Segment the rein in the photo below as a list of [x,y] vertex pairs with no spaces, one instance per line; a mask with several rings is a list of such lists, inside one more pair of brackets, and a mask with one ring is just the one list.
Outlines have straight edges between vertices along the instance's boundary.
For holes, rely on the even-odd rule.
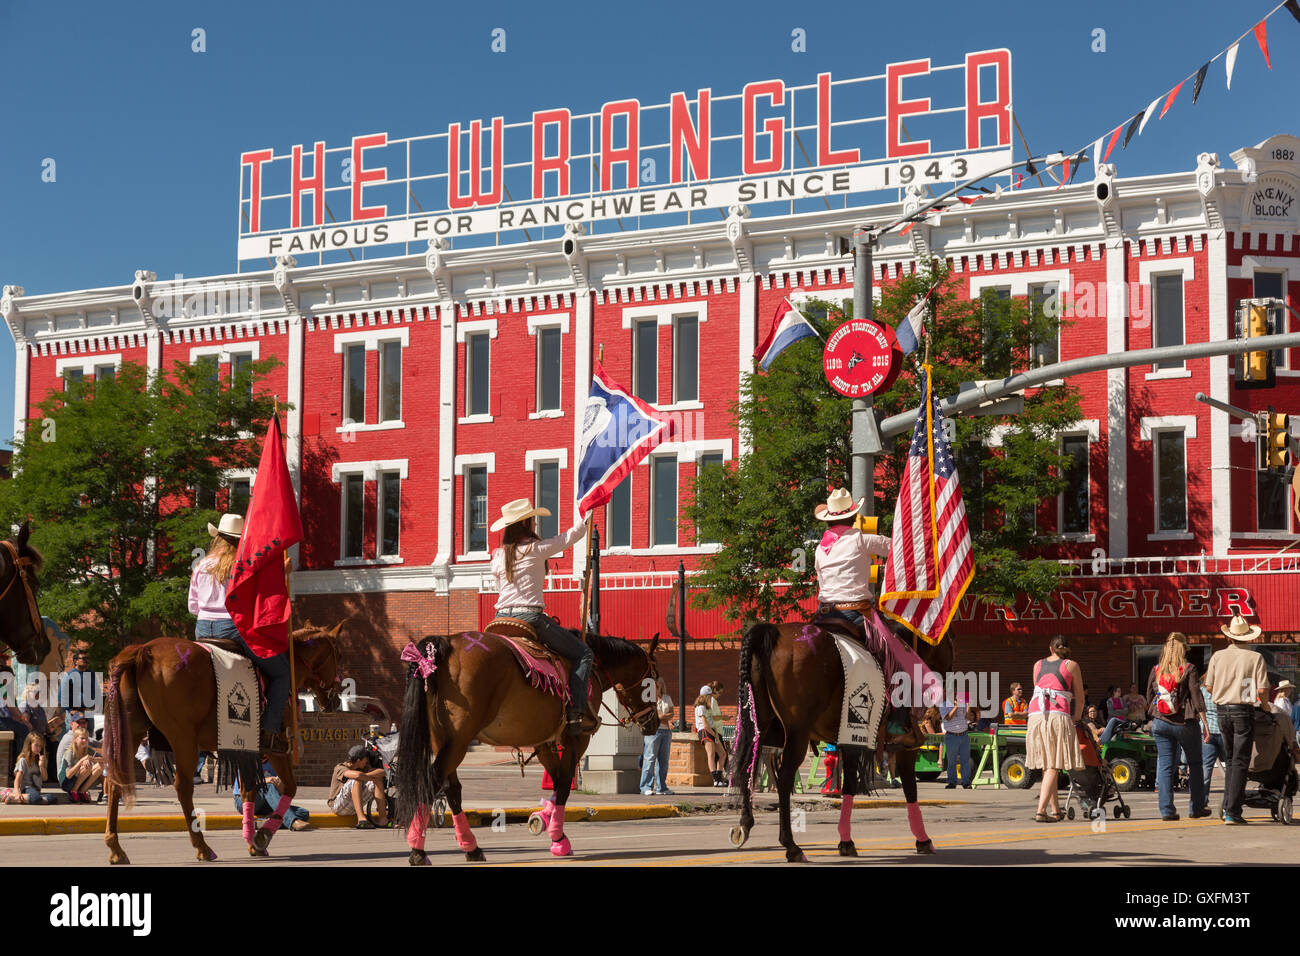
[[35,598],[27,573],[27,569],[33,562],[31,558],[20,556],[17,548],[11,541],[4,539],[0,543],[9,553],[14,565],[14,576],[0,593],[0,602],[4,599],[14,584],[21,580],[23,589],[35,634],[39,636],[44,630]]
[[[604,702],[602,693],[601,706],[615,720],[613,724],[602,722],[598,726],[609,726],[628,727],[634,725],[640,726],[640,718],[656,708],[653,702],[634,712],[623,689],[623,685],[613,681],[604,667],[597,664],[596,668],[598,675],[606,685],[614,689],[619,702],[629,715],[626,719],[622,719]],[[636,684],[640,685],[646,677],[650,677],[653,669],[653,661],[647,656],[646,661],[646,668],[640,677],[636,679]]]

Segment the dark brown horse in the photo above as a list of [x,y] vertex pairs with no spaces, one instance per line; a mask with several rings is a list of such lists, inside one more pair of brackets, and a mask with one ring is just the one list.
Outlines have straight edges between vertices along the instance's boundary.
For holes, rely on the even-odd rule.
[[[749,629],[742,642],[739,695],[740,705],[731,766],[732,780],[742,796],[742,812],[739,825],[732,830],[731,842],[736,846],[744,845],[753,825],[752,794],[762,761],[755,759],[761,747],[781,748],[777,777],[781,844],[785,847],[787,862],[805,861],[804,854],[793,838],[790,820],[790,801],[796,775],[812,741],[835,742],[839,731],[844,683],[843,668],[831,634],[840,630],[830,625],[793,623],[777,626],[762,621]],[[916,749],[924,738],[916,732],[916,715],[908,708],[909,732],[895,739],[897,772],[901,779],[918,853],[934,852],[920,820],[915,773]],[[843,774],[839,854],[856,856],[849,824],[854,798],[869,778],[869,765],[860,754],[851,749],[840,752],[840,764]],[[930,669],[945,674],[952,666],[952,641],[946,640],[935,646],[918,640],[917,653]],[[895,632],[905,644],[911,641]]]
[[[572,737],[565,728],[565,706],[560,696],[534,687],[524,675],[505,639],[493,634],[468,632],[453,636],[428,637],[408,648],[402,659],[412,661],[404,701],[397,762],[397,819],[407,830],[410,865],[429,865],[424,846],[431,805],[445,791],[458,844],[471,862],[485,860],[462,810],[462,788],[456,772],[472,741],[536,750],[538,759],[556,784],[552,799],[544,802],[540,814],[552,842],[552,855],[570,856],[572,847],[563,830],[565,808],[577,764],[588,746],[590,734]],[[658,637],[647,648],[619,638],[586,635],[594,657],[590,706],[598,709],[604,692],[611,687],[645,734],[653,734],[659,725],[655,701],[657,670],[653,656]]]
[[[199,751],[217,751],[217,693],[211,655],[188,639],[161,638],[128,647],[111,660],[106,699],[107,716],[105,742],[109,773],[107,785],[108,809],[105,839],[111,864],[130,863],[117,838],[118,802],[134,798],[134,753],[151,728],[156,728],[171,746],[174,763],[174,786],[187,821],[190,840],[200,861],[216,860],[216,853],[207,845],[201,826],[194,824],[193,783]],[[296,705],[297,691],[311,691],[325,710],[335,709],[339,698],[339,657],[336,642],[342,623],[329,630],[308,625],[293,632],[296,686],[285,711]],[[244,833],[251,855],[263,856],[297,787],[290,755],[271,754],[271,764],[282,781],[282,799],[274,814],[254,833],[249,802],[255,797],[252,782],[241,773],[241,793],[246,801]]]
[[43,559],[39,552],[29,545],[30,528],[28,522],[23,522],[16,539],[0,540],[0,641],[13,650],[19,662],[31,666],[38,666],[49,653],[50,646],[35,598],[36,576],[42,568]]

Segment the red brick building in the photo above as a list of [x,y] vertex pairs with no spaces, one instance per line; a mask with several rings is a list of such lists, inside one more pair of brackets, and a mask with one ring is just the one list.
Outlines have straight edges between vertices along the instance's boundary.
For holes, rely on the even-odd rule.
[[[528,496],[552,508],[558,530],[571,524],[579,408],[600,346],[610,375],[681,418],[681,436],[638,467],[602,520],[604,630],[640,638],[661,630],[677,562],[691,568],[713,548],[679,520],[679,502],[699,469],[746,453],[727,411],[780,299],[796,293],[849,299],[853,267],[836,242],[860,223],[888,221],[922,201],[916,190],[890,205],[752,217],[746,207],[684,225],[471,248],[434,240],[426,253],[312,266],[282,256],[269,270],[170,282],[143,270],[121,287],[29,296],[8,286],[1,306],[17,343],[16,419],[68,377],[107,375],[124,360],[165,369],[173,362],[214,361],[223,376],[241,362],[275,355],[282,363],[267,385],[294,405],[284,428],[307,533],[294,576],[296,614],[322,624],[349,616],[347,664],[362,692],[398,699],[397,651],[410,637],[477,626],[491,613],[488,526],[507,500]],[[1047,553],[1070,563],[1070,583],[1052,602],[1001,609],[966,605],[953,629],[961,665],[1023,678],[1051,632],[1069,632],[1093,693],[1137,678],[1147,645],[1177,626],[1205,644],[1235,608],[1264,625],[1272,670],[1295,679],[1300,550],[1263,558],[1300,539],[1289,494],[1260,493],[1254,468],[1254,446],[1227,415],[1193,401],[1197,391],[1240,406],[1300,411],[1300,350],[1287,351],[1272,391],[1238,392],[1228,358],[1092,373],[1073,379],[1083,393],[1083,419],[1061,439],[1085,463],[1072,492],[1040,509],[1039,530],[1063,536]],[[1235,305],[1242,297],[1275,296],[1300,306],[1300,138],[1280,134],[1223,162],[1211,153],[1167,174],[1124,179],[1109,165],[1067,187],[1010,190],[885,238],[875,257],[877,286],[915,268],[918,256],[943,256],[968,293],[1061,298],[1074,315],[1043,360],[1232,337]],[[731,630],[720,615],[689,612],[691,682],[720,675],[732,685],[736,653],[713,642]],[[575,622],[582,548],[552,563],[551,608]],[[221,507],[241,507],[256,476],[231,473]]]

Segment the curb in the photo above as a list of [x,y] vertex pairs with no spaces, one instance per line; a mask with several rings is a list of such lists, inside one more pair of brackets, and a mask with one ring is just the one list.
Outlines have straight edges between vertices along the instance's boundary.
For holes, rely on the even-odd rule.
[[[31,817],[0,819],[0,836],[33,836],[105,833],[106,817],[63,816],[50,818]],[[662,804],[638,806],[566,806],[565,822],[607,822],[676,817],[682,815],[675,805]],[[169,832],[186,832],[186,820],[181,814],[151,814],[147,815],[118,815],[118,833]],[[503,815],[507,823],[525,823],[539,807],[515,807],[490,810],[464,810],[470,827],[485,827],[499,821]],[[232,814],[205,814],[202,827],[207,831],[242,829],[242,815]],[[351,829],[354,825],[353,818],[323,813],[311,821],[314,829]],[[444,825],[451,826],[449,814]]]

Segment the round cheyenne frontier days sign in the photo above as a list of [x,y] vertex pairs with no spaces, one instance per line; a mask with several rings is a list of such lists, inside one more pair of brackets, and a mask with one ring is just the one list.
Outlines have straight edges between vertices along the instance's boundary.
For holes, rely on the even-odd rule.
[[864,319],[854,319],[841,324],[827,340],[823,358],[824,374],[831,387],[841,394],[853,398],[865,397],[882,388],[891,378],[895,341],[893,331],[873,321]]

